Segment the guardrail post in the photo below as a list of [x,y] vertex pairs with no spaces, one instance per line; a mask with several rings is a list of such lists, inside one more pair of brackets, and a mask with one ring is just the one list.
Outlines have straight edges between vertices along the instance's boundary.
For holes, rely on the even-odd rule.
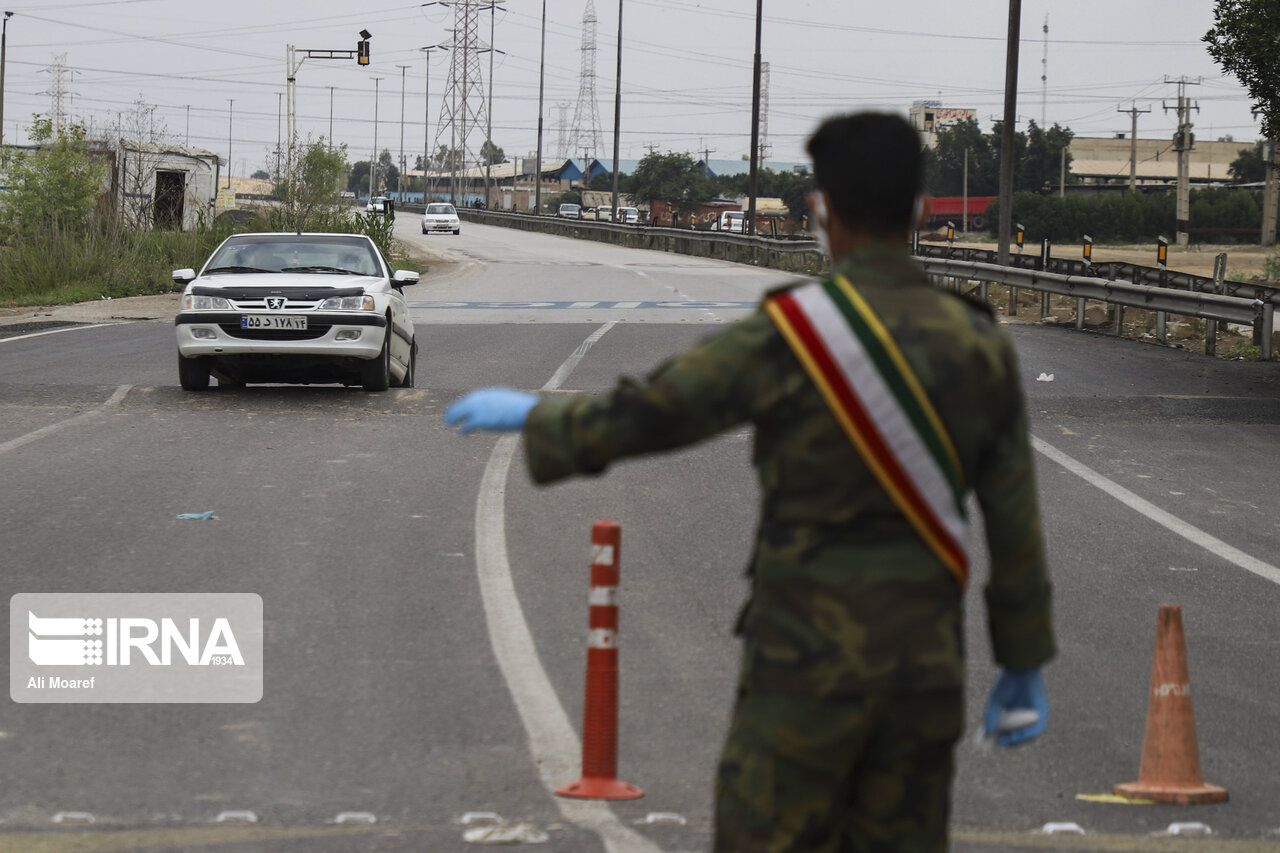
[[[1215,256],[1213,276],[1213,292],[1220,295],[1223,291],[1227,259],[1227,253],[1220,253]],[[1218,327],[1217,319],[1207,319],[1205,325],[1205,354],[1209,356],[1215,356]]]
[[[1158,239],[1157,256],[1157,266],[1160,270],[1158,286],[1162,288],[1167,287],[1167,265],[1168,239],[1161,235]],[[1158,343],[1167,344],[1167,330],[1166,326],[1167,316],[1164,311],[1156,311],[1156,336]]]
[[1262,359],[1270,361],[1273,355],[1274,321],[1274,304],[1268,300],[1263,306],[1261,326],[1262,338],[1260,346]]
[[[1048,268],[1051,250],[1051,241],[1047,238],[1043,238],[1042,243],[1038,269],[1043,272],[1048,272]],[[1050,314],[1050,294],[1047,290],[1041,293],[1041,307],[1040,312],[1041,320]]]

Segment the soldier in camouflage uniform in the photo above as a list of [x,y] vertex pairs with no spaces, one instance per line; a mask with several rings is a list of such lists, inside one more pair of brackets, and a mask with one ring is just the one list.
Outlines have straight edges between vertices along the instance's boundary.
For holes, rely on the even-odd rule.
[[[762,311],[724,330],[663,365],[643,382],[624,379],[609,395],[538,398],[502,388],[474,392],[450,408],[445,419],[470,429],[523,429],[528,469],[537,483],[602,472],[616,459],[684,446],[748,421],[755,426],[754,458],[763,495],[756,546],[749,570],[753,589],[738,626],[744,642],[739,692],[716,783],[716,851],[944,851],[955,745],[963,727],[962,586],[928,547],[882,488],[770,317]],[[889,115],[861,114],[828,120],[809,142],[819,188],[818,225],[828,233],[835,267],[874,310],[904,355],[950,435],[964,476],[982,508],[991,567],[984,592],[995,659],[1003,669],[988,704],[986,731],[1011,745],[1043,732],[1048,713],[1039,667],[1054,655],[1047,579],[1026,417],[1013,346],[985,308],[933,287],[905,249],[920,204],[921,172],[919,137],[903,119]],[[1034,707],[1039,721],[1014,731],[997,730],[1002,709]]]

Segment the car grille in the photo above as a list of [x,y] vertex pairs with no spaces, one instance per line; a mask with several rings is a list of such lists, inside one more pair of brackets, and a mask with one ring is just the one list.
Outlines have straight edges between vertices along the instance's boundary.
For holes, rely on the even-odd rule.
[[308,329],[302,330],[268,329],[248,329],[242,328],[237,324],[220,324],[220,327],[228,336],[244,340],[277,341],[312,340],[320,338],[329,332],[331,325],[325,324],[311,324]]
[[[230,300],[234,310],[251,310],[264,311],[269,310],[265,297],[260,298],[240,299]],[[311,300],[290,298],[280,310],[287,312],[307,311],[315,309],[322,300]]]

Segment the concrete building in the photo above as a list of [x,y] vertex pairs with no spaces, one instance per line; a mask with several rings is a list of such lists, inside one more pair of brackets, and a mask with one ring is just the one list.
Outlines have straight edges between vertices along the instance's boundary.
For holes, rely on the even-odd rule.
[[[1113,137],[1093,138],[1074,137],[1069,147],[1071,158],[1070,171],[1085,184],[1128,186],[1132,143],[1125,133]],[[1190,152],[1189,177],[1192,184],[1209,185],[1230,183],[1229,166],[1242,152],[1252,150],[1254,142],[1233,141],[1229,142],[1196,140]],[[1140,139],[1136,139],[1136,185],[1143,187],[1163,187],[1177,184],[1177,155],[1171,139]]]
[[147,143],[122,141],[118,146],[108,174],[109,190],[116,210],[126,224],[144,229],[192,230],[214,216],[220,162],[218,155],[202,149]]

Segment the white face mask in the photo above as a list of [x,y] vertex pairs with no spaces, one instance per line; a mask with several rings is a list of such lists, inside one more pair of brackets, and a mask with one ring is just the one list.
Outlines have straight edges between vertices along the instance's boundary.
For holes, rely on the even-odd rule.
[[831,258],[830,238],[827,230],[828,212],[825,193],[820,190],[811,194],[810,201],[813,215],[815,239],[821,252],[827,257]]

